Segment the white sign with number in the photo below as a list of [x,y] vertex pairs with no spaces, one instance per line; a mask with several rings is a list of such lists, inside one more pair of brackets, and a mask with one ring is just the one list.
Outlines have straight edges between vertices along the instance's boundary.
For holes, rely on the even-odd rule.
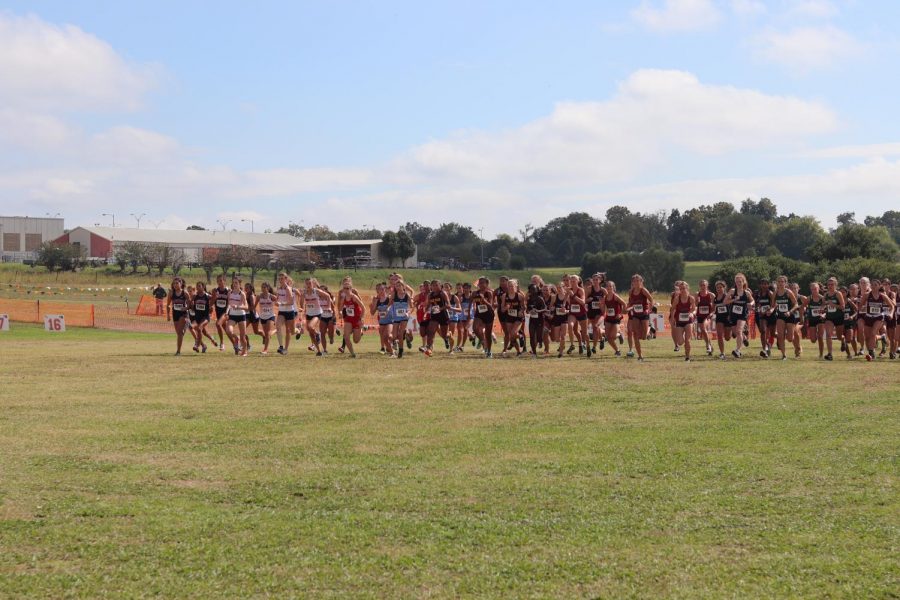
[[52,315],[48,314],[44,316],[44,322],[45,330],[52,332],[63,332],[66,330],[65,325],[64,315]]
[[9,318],[7,314],[0,314],[0,331],[9,331]]

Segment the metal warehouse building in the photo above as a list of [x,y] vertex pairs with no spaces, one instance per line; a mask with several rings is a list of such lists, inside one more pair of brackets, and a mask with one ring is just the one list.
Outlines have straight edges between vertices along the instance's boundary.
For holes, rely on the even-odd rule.
[[10,217],[0,216],[0,259],[4,262],[20,262],[36,260],[38,252],[42,243],[56,239],[64,233],[64,220],[60,218],[21,217],[17,216]]
[[182,249],[188,262],[200,262],[203,255],[203,250],[210,248],[227,248],[235,246],[247,247],[262,251],[294,250],[299,239],[287,234],[277,234],[206,230],[167,230],[112,227],[77,227],[69,232],[56,238],[56,242],[80,245],[87,250],[87,257],[97,259],[108,259],[113,257],[118,246],[131,242],[151,244],[164,244],[174,248]]

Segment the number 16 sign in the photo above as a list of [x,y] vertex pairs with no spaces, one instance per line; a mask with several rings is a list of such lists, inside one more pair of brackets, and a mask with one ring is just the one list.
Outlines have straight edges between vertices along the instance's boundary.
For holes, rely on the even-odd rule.
[[64,315],[52,315],[48,314],[44,316],[44,322],[45,330],[53,332],[63,332],[66,330],[65,325]]

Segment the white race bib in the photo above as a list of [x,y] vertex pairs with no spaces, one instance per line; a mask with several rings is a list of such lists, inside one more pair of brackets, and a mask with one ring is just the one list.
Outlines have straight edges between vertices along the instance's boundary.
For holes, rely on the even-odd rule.
[[868,305],[867,312],[871,315],[880,315],[882,311],[881,307],[876,305]]
[[354,317],[355,315],[355,307],[353,306],[348,306],[345,308],[345,312],[346,316],[350,317]]
[[484,313],[488,312],[489,308],[486,304],[479,304],[477,308],[477,312],[480,313]]
[[185,307],[183,303],[177,302],[178,303],[173,303],[173,310],[176,311],[184,311]]
[[709,313],[709,307],[704,305],[705,306],[702,306],[698,307],[698,313],[702,315],[708,315]]
[[614,308],[607,308],[607,309],[606,313],[607,317],[614,317],[616,316],[616,312]]
[[529,314],[529,317],[532,319],[537,319],[539,315],[539,311],[537,310],[531,310]]
[[407,315],[407,310],[404,308],[396,308],[395,310],[395,314],[399,317],[406,317]]
[[591,304],[592,309],[600,309],[601,302],[597,301],[593,301]]
[[557,307],[555,311],[556,315],[562,316],[567,314],[565,307]]
[[678,319],[680,322],[684,322],[689,321],[691,317],[691,313],[687,313],[683,312],[678,314]]
[[727,306],[723,305],[718,305],[716,308],[716,312],[719,314],[726,314],[727,312]]
[[827,307],[827,313],[832,313],[836,312],[836,307],[832,306]]
[[441,307],[436,305],[431,307],[431,314],[439,314],[441,311]]
[[787,303],[778,303],[777,306],[777,310],[780,312],[784,313],[788,312],[789,306]]
[[580,312],[580,305],[576,304],[574,304],[570,306],[570,312],[576,314]]
[[274,316],[273,305],[261,305],[259,314],[261,319],[266,319],[270,318]]
[[206,310],[206,305],[205,301],[199,301],[195,303],[195,310],[200,311],[202,311],[201,312]]
[[737,305],[733,305],[732,310],[733,313],[738,315],[743,314],[743,306]]
[[643,305],[639,304],[640,305],[634,305],[632,308],[633,313],[637,314],[641,314],[645,311]]
[[508,315],[514,317],[518,316],[518,310],[516,309],[508,309]]

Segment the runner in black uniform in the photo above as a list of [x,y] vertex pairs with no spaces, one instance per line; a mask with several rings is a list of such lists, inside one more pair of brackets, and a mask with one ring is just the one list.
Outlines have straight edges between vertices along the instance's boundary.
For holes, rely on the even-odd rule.
[[218,349],[224,351],[225,324],[227,320],[227,311],[229,290],[225,285],[225,276],[220,274],[216,277],[217,287],[213,290],[212,299],[215,309],[216,328],[219,340]]
[[832,337],[836,333],[839,339],[843,340],[843,330],[845,301],[843,296],[837,288],[838,283],[836,278],[832,277],[826,281],[826,291],[824,295],[825,301],[825,339],[827,346],[827,353],[824,358],[829,361],[833,361],[833,346]]
[[472,302],[474,307],[473,326],[474,333],[478,338],[484,350],[485,358],[492,358],[492,347],[493,339],[492,335],[494,318],[494,295],[489,286],[490,282],[487,278],[481,277],[478,281],[478,287],[472,294]]
[[799,334],[795,331],[797,322],[795,315],[798,306],[798,302],[795,293],[787,287],[787,277],[779,276],[776,281],[776,288],[774,294],[774,302],[776,321],[776,332],[777,346],[782,355],[782,360],[786,360],[786,344],[794,342],[795,336]]
[[757,330],[758,330],[762,347],[759,357],[766,358],[770,357],[772,339],[774,336],[774,330],[776,322],[776,316],[774,310],[774,295],[770,287],[770,282],[766,279],[761,279],[759,283],[759,289],[755,295],[756,309],[755,318]]
[[180,355],[183,341],[190,298],[183,288],[182,280],[178,277],[173,279],[170,290],[168,295],[166,307],[167,319],[173,322],[177,337],[177,349],[175,355]]
[[718,347],[720,351],[719,358],[725,361],[725,342],[730,341],[732,330],[729,307],[726,301],[728,297],[726,290],[727,286],[725,282],[720,280],[715,283],[716,293],[713,300],[715,314],[716,334]]

